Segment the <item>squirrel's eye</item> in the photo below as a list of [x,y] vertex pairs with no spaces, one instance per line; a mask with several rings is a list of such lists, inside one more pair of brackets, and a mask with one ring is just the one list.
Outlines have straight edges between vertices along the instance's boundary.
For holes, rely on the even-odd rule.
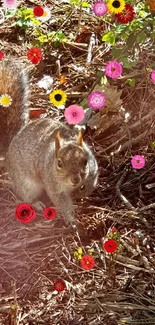
[[58,160],[57,165],[59,168],[62,168],[62,162],[59,158]]

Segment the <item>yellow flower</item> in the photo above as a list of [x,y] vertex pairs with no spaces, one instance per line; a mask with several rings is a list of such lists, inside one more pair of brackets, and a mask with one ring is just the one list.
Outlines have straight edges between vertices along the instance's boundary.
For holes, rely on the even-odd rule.
[[54,90],[51,94],[50,92],[49,98],[51,103],[55,106],[61,106],[65,104],[67,97],[66,93],[64,91],[57,89],[59,90]]
[[110,12],[116,14],[120,13],[124,10],[125,6],[125,1],[123,0],[108,0],[107,5]]
[[9,107],[10,106],[12,102],[12,98],[7,94],[4,94],[0,96],[0,105],[4,107]]

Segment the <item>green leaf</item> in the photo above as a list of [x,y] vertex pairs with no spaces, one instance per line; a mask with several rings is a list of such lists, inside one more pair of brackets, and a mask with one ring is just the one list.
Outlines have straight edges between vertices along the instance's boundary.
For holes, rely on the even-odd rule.
[[84,1],[83,3],[82,1],[82,7],[85,8],[90,8],[92,6],[90,4]]
[[135,79],[127,79],[128,82],[131,87],[134,87],[136,82]]
[[147,37],[145,33],[143,31],[139,36],[138,34],[137,41],[139,43],[144,43],[146,41]]
[[125,49],[123,48],[117,48],[113,47],[111,52],[112,56],[116,58],[120,58],[124,55]]
[[122,64],[123,62],[123,67],[129,69],[131,69],[135,63],[130,61],[129,61],[127,57],[123,57],[125,58],[121,58]]
[[102,37],[102,41],[103,41],[110,43],[113,47],[115,44],[115,37],[116,39],[114,32],[111,32],[111,31],[107,33]]
[[155,149],[155,141],[152,141],[151,144],[152,149]]

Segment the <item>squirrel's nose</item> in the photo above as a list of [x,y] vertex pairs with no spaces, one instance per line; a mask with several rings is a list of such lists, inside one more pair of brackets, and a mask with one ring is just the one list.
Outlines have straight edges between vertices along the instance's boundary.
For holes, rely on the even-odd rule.
[[73,185],[77,185],[80,181],[80,177],[77,175],[73,176],[72,175],[71,180]]

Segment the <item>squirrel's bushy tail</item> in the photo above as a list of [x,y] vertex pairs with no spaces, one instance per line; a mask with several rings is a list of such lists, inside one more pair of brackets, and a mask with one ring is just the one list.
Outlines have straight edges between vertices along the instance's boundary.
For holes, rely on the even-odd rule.
[[13,59],[8,59],[0,61],[0,97],[6,94],[10,96],[12,100],[11,105],[7,107],[2,106],[0,101],[0,152],[1,154],[6,152],[9,144],[12,139],[22,126],[23,126],[27,123],[29,118],[28,105],[28,78],[27,73],[22,63]]

